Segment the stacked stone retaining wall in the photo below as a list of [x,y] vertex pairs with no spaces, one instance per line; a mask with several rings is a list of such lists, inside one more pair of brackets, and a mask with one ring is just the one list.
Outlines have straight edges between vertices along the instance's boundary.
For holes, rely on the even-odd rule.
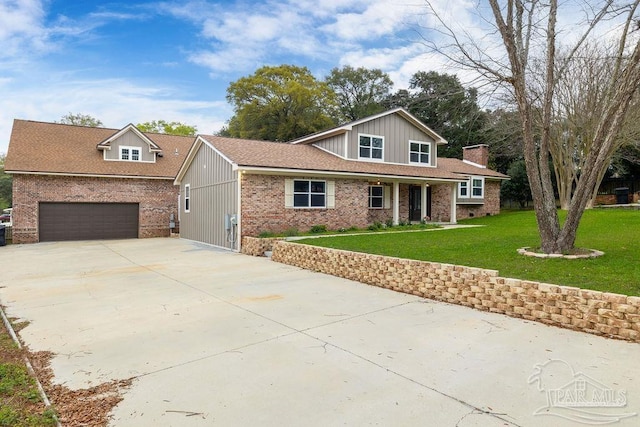
[[610,337],[640,342],[640,297],[635,297],[523,280],[499,277],[498,271],[440,263],[404,259],[325,248],[282,241],[270,242],[273,246],[272,260],[279,262],[364,283],[435,300],[471,307],[478,309]]

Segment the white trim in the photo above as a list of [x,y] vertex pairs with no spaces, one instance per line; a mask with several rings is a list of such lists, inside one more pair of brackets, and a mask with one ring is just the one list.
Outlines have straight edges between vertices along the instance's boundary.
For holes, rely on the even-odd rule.
[[427,200],[428,190],[429,184],[425,183],[421,185],[421,220],[425,220],[424,219],[427,215]]
[[163,177],[143,176],[121,175],[109,175],[93,174],[71,173],[44,172],[17,171],[5,171],[6,174],[10,174],[21,175],[21,174],[28,175],[56,176],[81,177],[111,178],[118,178],[141,179],[173,180],[173,177]]
[[[411,165],[422,166],[426,166],[433,167],[432,162],[432,154],[433,144],[432,142],[415,140],[408,140],[408,164]],[[422,145],[427,145],[429,150],[428,153],[428,162],[426,163],[420,161],[416,162],[411,161],[411,153],[412,155],[411,146],[412,143]],[[419,150],[418,155],[421,155]]]
[[129,131],[133,132],[146,143],[149,145],[149,152],[161,152],[162,150],[159,146],[143,133],[135,126],[131,123],[126,126],[108,138],[98,144],[97,145],[97,149],[102,150],[106,149],[110,149],[110,143],[117,139],[124,134]]
[[227,162],[232,165],[232,170],[236,170],[238,164],[236,164],[220,151],[217,149],[208,141],[202,136],[198,135],[195,140],[186,156],[184,161],[174,179],[174,185],[180,185],[181,181],[189,168],[195,157],[200,147],[204,144],[210,148]]
[[344,158],[347,159],[348,159],[348,153],[349,137],[349,133],[345,133],[344,136]]
[[[484,177],[480,176],[471,176],[470,181],[470,198],[481,199],[485,198],[484,197],[485,191],[485,181]],[[479,180],[481,181],[481,185],[480,187],[481,191],[481,195],[477,196],[472,193],[474,193],[473,188],[474,190],[473,181],[475,180]]]
[[464,178],[457,179],[453,178],[418,177],[414,176],[390,175],[367,173],[336,172],[332,171],[300,169],[287,169],[260,167],[256,167],[240,166],[234,165],[234,169],[240,172],[244,171],[259,174],[266,174],[284,176],[306,176],[310,175],[317,176],[331,176],[349,178],[383,180],[381,181],[400,180],[404,182],[413,182],[417,183],[421,182],[440,183],[462,182],[468,180]]
[[321,150],[327,153],[335,156],[344,160],[349,160],[344,157],[325,148],[314,144],[313,146],[316,148]]
[[[357,149],[357,159],[361,161],[365,161],[379,163],[384,162],[385,154],[385,137],[382,135],[377,135],[362,133],[357,133],[357,140],[358,144]],[[370,144],[369,148],[370,152],[370,157],[362,157],[360,153],[361,146],[360,143],[360,137],[365,137],[370,139]],[[373,147],[373,138],[380,139],[382,142],[382,148]],[[373,158],[373,149],[377,150],[381,150],[382,153],[380,158]]]
[[476,167],[485,169],[488,167],[486,166],[472,162],[468,160],[462,160],[462,162]]
[[457,223],[457,214],[456,193],[456,185],[452,185],[451,195],[450,216],[450,223],[455,224]]
[[[469,181],[466,181],[458,183],[458,193],[457,191],[458,198],[466,199],[469,198]],[[466,195],[462,195],[462,184],[466,184],[466,190],[467,194]]]
[[393,109],[360,119],[344,125],[321,132],[290,141],[291,144],[296,144],[315,141],[339,134],[345,132],[351,131],[355,126],[393,114],[397,114],[401,116],[406,120],[425,133],[433,138],[437,144],[447,144],[447,141],[441,136],[431,129],[410,113],[401,107]]
[[399,182],[394,180],[393,185],[393,207],[392,220],[394,225],[398,225],[399,223],[399,200],[400,196],[399,187]]
[[184,212],[186,213],[190,213],[191,203],[191,185],[189,184],[185,184],[184,187]]
[[237,190],[237,208],[236,213],[237,217],[236,234],[236,251],[241,253],[242,239],[242,189],[242,176],[239,172],[236,180]]
[[[119,154],[118,160],[121,161],[137,162],[141,162],[142,160],[142,149],[141,147],[131,146],[121,146],[123,145],[119,146],[119,150],[118,154]],[[130,158],[126,159],[123,159],[123,150],[127,150],[128,151],[127,156]],[[134,151],[138,151],[137,152],[138,159],[136,160],[133,159],[133,153]]]

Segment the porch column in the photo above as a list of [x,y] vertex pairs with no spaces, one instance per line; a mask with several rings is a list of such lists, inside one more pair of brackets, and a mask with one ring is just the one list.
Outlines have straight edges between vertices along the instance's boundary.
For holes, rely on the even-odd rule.
[[427,215],[427,189],[429,185],[428,183],[423,183],[421,187],[421,222]]
[[393,216],[392,220],[394,225],[398,225],[399,223],[399,200],[400,196],[399,187],[399,182],[395,181],[393,183]]
[[451,186],[451,210],[450,208],[451,214],[450,223],[455,224],[457,223],[457,209],[456,211],[457,205],[456,201],[457,199],[457,190],[458,184],[454,182]]

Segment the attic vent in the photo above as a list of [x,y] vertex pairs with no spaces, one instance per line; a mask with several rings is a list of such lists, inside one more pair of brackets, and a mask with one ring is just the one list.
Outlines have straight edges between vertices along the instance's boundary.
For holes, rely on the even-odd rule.
[[179,154],[177,147],[174,152],[174,155],[176,156],[180,155]]

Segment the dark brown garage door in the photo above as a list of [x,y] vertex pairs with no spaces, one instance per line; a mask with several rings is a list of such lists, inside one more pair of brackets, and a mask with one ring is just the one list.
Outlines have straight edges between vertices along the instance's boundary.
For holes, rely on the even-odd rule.
[[138,238],[138,204],[132,203],[43,203],[39,203],[39,231],[40,241],[86,240]]

